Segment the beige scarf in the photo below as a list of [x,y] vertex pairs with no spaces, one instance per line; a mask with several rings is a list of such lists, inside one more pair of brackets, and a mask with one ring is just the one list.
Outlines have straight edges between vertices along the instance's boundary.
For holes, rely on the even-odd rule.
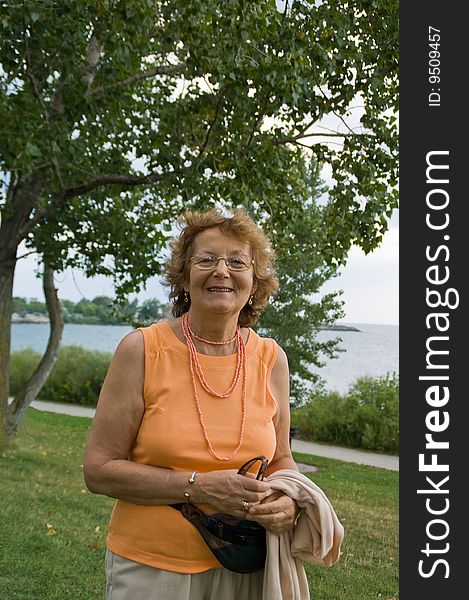
[[323,566],[331,566],[339,559],[344,530],[330,502],[322,490],[303,474],[291,469],[283,469],[275,472],[266,479],[273,489],[280,490],[295,500],[301,509],[295,528],[278,536],[267,531],[267,557],[264,575],[262,600],[309,600],[310,596],[305,572],[302,561]]

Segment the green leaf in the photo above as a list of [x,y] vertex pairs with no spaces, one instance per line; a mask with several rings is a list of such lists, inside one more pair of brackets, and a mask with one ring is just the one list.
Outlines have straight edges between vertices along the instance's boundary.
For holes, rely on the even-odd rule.
[[35,145],[28,142],[26,145],[26,150],[30,156],[36,158],[41,156],[41,152],[39,148]]

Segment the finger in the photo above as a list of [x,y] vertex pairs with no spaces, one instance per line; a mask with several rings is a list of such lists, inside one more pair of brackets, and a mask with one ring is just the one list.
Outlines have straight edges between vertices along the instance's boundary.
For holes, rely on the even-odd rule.
[[285,496],[282,492],[276,491],[271,490],[271,493],[269,494],[268,501],[271,502],[275,501],[282,497],[286,497]]
[[246,519],[256,520],[263,523],[270,523],[271,525],[280,523],[287,519],[287,515],[284,511],[268,514],[251,514],[250,512],[246,515]]
[[284,497],[280,498],[277,497],[267,496],[262,502],[263,505],[269,505],[270,509],[274,512],[288,507],[289,506],[288,502],[285,502]]
[[270,498],[265,498],[267,499],[260,504],[256,505],[249,508],[249,512],[253,514],[260,515],[264,515],[273,514],[281,512],[285,512],[289,509],[290,504],[285,503],[283,499],[279,499],[271,501],[270,502]]
[[239,498],[239,502],[247,501],[250,506],[256,506],[262,504],[266,499],[266,495],[263,493],[251,492],[244,490],[238,495],[232,497],[232,501],[237,502]]
[[262,502],[266,501],[269,496],[269,492],[261,492],[245,489],[243,489],[236,493],[232,495],[233,499],[240,496],[242,500],[248,500],[252,502]]
[[254,521],[260,524],[267,530],[273,533],[279,534],[291,528],[293,523],[290,519],[286,518],[285,513],[277,513],[274,515],[259,515],[253,516],[248,514],[245,518],[248,520]]
[[263,492],[263,493],[272,491],[270,485],[266,482],[260,481],[250,477],[242,476],[241,484],[244,489],[252,491]]
[[282,494],[280,496],[278,493],[274,492],[272,493],[268,493],[262,501],[262,504],[267,504],[267,503],[271,504],[277,501]]
[[240,514],[243,518],[247,515],[250,508],[261,504],[257,501],[251,501],[244,499],[231,499],[230,507],[232,511],[234,510],[235,512]]

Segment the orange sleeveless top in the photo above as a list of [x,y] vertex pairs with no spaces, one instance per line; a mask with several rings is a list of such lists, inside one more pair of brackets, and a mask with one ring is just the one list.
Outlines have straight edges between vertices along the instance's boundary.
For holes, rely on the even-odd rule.
[[[179,340],[167,321],[142,328],[145,352],[144,398],[145,408],[143,418],[130,457],[135,462],[176,470],[205,472],[223,469],[237,469],[250,458],[263,453],[271,461],[277,448],[273,419],[278,407],[269,389],[270,373],[276,360],[278,347],[273,339],[263,338],[250,329],[246,347],[247,385],[245,433],[243,443],[237,455],[229,461],[218,461],[209,451],[204,437],[196,407],[187,346]],[[194,526],[177,510],[165,505],[153,506],[138,505],[118,500],[114,506],[108,530],[107,545],[111,551],[130,560],[162,569],[183,573],[195,573],[221,566],[210,551]],[[242,417],[241,380],[230,397],[224,399],[211,396],[198,384],[198,394],[206,428],[213,448],[220,456],[229,456],[238,444]],[[199,359],[206,379],[210,386],[219,391],[227,389],[233,378],[236,362],[236,354],[225,356],[210,356],[199,354]]]

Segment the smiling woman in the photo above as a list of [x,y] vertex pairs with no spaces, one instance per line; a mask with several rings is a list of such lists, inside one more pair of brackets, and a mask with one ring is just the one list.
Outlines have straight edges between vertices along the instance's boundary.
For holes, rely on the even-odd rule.
[[[241,326],[249,327],[255,323],[278,286],[274,265],[275,256],[268,238],[246,213],[238,211],[230,218],[225,218],[217,209],[202,213],[186,212],[184,219],[186,225],[182,230],[180,236],[173,241],[171,256],[167,264],[166,278],[165,282],[171,289],[169,297],[175,302],[173,313],[176,318],[191,308],[192,299],[187,288],[192,264],[202,271],[200,261],[194,258],[204,254],[211,256],[211,266],[218,271],[221,261],[213,260],[225,256],[233,264],[235,257],[251,263],[247,273],[253,274],[255,289],[248,302],[240,310],[239,321]],[[244,269],[228,269],[229,263],[225,261],[226,268],[235,276]],[[222,250],[216,253],[215,249],[216,244],[221,244]],[[222,283],[226,285],[226,278]],[[194,260],[200,264],[195,265]]]
[[[204,213],[186,213],[180,235],[173,243],[166,278],[174,304],[172,321],[158,323],[128,334],[119,345],[102,388],[86,452],[84,471],[89,490],[118,499],[112,514],[107,542],[107,599],[120,600],[130,597],[134,600],[198,600],[205,597],[244,600],[260,600],[263,595],[266,534],[290,536],[305,497],[301,480],[282,492],[281,476],[300,477],[290,451],[289,373],[286,355],[273,339],[262,338],[251,329],[278,285],[269,240],[245,212],[237,211],[228,218],[215,209]],[[219,513],[242,531],[255,530],[253,553],[261,553],[249,571],[235,572],[221,565],[200,533],[175,505],[195,503],[207,513]],[[237,470],[254,457],[261,457],[267,466],[265,482]],[[307,598],[307,582],[300,560],[295,562],[293,586],[305,590],[300,599]],[[339,523],[327,550],[328,562],[337,560],[342,533]],[[310,552],[314,543],[302,534],[298,552]],[[232,542],[217,530],[214,535],[222,546]],[[278,572],[265,577],[278,582]],[[243,543],[250,543],[244,532]],[[277,562],[269,568],[279,570]]]
[[250,245],[224,233],[219,228],[210,228],[198,234],[193,245],[192,267],[185,282],[184,289],[191,299],[192,311],[192,316],[195,321],[203,321],[205,312],[223,313],[226,317],[218,322],[210,319],[211,326],[222,326],[228,330],[208,333],[208,337],[214,339],[227,339],[231,337],[236,329],[239,313],[254,295],[256,290]]

